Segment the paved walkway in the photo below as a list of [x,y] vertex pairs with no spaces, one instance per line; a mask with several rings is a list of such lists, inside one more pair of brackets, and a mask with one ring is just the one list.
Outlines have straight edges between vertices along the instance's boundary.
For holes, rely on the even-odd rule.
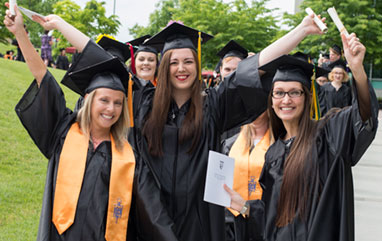
[[379,128],[375,139],[360,161],[353,169],[353,173],[355,193],[355,241],[382,241],[382,110],[379,113]]

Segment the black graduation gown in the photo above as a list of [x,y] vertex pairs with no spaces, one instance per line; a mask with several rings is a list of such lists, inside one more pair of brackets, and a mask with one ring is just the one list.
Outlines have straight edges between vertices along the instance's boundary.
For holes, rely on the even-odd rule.
[[290,225],[280,228],[275,227],[276,212],[282,181],[284,162],[289,151],[289,146],[283,141],[279,139],[269,148],[266,154],[265,162],[260,180],[261,185],[264,191],[262,199],[265,204],[265,240],[300,241],[350,241],[354,240],[354,202],[352,172],[351,168],[358,162],[374,138],[377,130],[378,121],[377,116],[378,112],[377,101],[373,88],[369,81],[369,87],[371,103],[371,117],[366,122],[362,122],[359,111],[356,88],[353,89],[353,102],[351,106],[329,116],[329,119],[320,121],[311,155],[318,168],[316,183],[311,188],[308,216],[306,223],[296,216]]
[[67,70],[69,67],[69,61],[67,57],[68,56],[64,56],[60,55],[57,58],[56,62],[56,66],[58,69]]
[[[56,240],[105,240],[106,212],[107,212],[111,161],[111,143],[107,141],[100,144],[98,148],[94,151],[91,144],[89,147],[85,172],[76,212],[74,223],[60,236],[51,220],[57,171],[61,151],[68,131],[76,117],[76,113],[72,113],[65,105],[65,101],[63,93],[52,75],[47,71],[38,89],[36,81],[33,82],[16,107],[16,111],[22,123],[39,149],[49,160],[41,214],[37,240],[41,241]],[[153,199],[154,195],[159,195],[159,191],[151,173],[142,161],[136,154],[136,170],[134,175],[133,196],[127,233],[127,240],[137,240],[137,236],[142,240],[177,240],[172,230],[172,223],[158,199]],[[145,218],[136,220],[138,207],[140,215]]]
[[185,103],[180,109],[172,102],[168,115],[167,122],[164,127],[162,139],[164,157],[154,157],[149,154],[145,138],[141,136],[144,121],[151,109],[155,88],[143,88],[139,111],[135,117],[135,125],[139,150],[143,158],[146,159],[160,182],[161,194],[169,214],[175,224],[176,233],[181,241],[221,241],[225,239],[224,222],[224,208],[203,201],[206,172],[209,150],[220,151],[220,137],[221,133],[233,127],[248,123],[265,111],[267,104],[267,91],[263,91],[263,85],[258,74],[258,55],[246,59],[240,62],[236,72],[223,82],[219,88],[210,88],[206,90],[207,94],[204,98],[202,132],[196,147],[192,153],[187,153],[190,149],[192,141],[188,140],[180,145],[178,138],[181,124],[189,108],[190,102]]
[[352,105],[352,97],[351,88],[345,84],[341,84],[343,85],[338,89],[338,91],[335,89],[331,83],[327,83],[320,87],[319,86],[318,93],[319,101],[321,116],[324,116],[330,109],[336,107],[341,108]]

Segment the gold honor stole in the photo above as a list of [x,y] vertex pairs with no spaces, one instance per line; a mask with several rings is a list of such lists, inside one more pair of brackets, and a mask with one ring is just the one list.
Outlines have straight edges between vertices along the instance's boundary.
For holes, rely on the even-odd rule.
[[[244,149],[246,142],[244,133],[240,132],[239,136],[233,145],[229,153],[229,156],[235,159],[234,177],[233,190],[237,192],[246,200],[252,200],[261,199],[262,193],[262,189],[258,183],[259,179],[265,159],[265,154],[270,144],[270,135],[269,128],[259,143],[256,144],[253,150],[249,154],[250,148]],[[240,213],[230,208],[229,209],[233,215],[238,216]]]
[[[60,235],[68,229],[73,224],[78,200],[81,189],[86,164],[89,142],[89,137],[83,134],[77,122],[76,121],[71,127],[66,137],[61,154],[58,168],[53,208],[52,221],[56,227]],[[122,152],[120,152],[116,149],[113,137],[111,135],[112,155],[112,162],[110,179],[109,194],[106,228],[105,238],[107,241],[116,240],[125,241],[126,237],[127,227],[132,195],[132,188],[134,176],[135,164],[135,158],[131,147],[127,141],[124,144]]]

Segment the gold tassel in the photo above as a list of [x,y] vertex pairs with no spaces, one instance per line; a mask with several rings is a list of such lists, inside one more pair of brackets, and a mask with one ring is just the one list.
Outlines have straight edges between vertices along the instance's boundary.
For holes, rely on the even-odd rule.
[[199,72],[199,81],[202,81],[202,77],[201,64],[201,33],[199,30],[198,35],[198,60],[199,64],[198,68]]
[[95,42],[97,43],[104,37],[106,37],[110,39],[116,40],[113,36],[106,34],[99,34],[97,37]]
[[133,83],[132,78],[130,73],[129,75],[128,92],[127,97],[128,103],[128,108],[130,123],[130,127],[134,127],[134,123],[133,108],[133,93],[132,89]]

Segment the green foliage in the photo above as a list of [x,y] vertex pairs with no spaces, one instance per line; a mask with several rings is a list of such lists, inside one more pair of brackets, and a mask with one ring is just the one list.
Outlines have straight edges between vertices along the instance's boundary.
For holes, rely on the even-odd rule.
[[[117,34],[119,26],[121,25],[116,15],[111,15],[110,17],[106,17],[105,2],[99,2],[95,0],[89,0],[83,10],[81,7],[70,0],[46,0],[42,1],[38,0],[18,0],[19,5],[42,14],[43,15],[48,15],[53,13],[58,15],[61,17],[91,38],[95,38],[99,34],[103,33],[113,35]],[[37,47],[41,47],[41,42],[40,37],[44,32],[43,28],[37,23],[24,16],[24,20],[32,42]],[[58,41],[54,46],[53,51],[53,55],[56,56],[59,54],[59,48],[70,46],[67,40],[58,31],[54,31],[53,35]],[[4,27],[0,27],[0,42],[9,43],[9,39],[13,39],[13,35]],[[3,4],[0,8],[1,13],[0,20],[3,26],[4,15],[6,8]]]
[[218,61],[217,52],[231,39],[236,41],[251,51],[258,52],[269,44],[273,40],[277,33],[276,26],[276,19],[271,15],[272,11],[264,7],[267,0],[259,1],[251,1],[248,5],[248,1],[240,0],[235,0],[229,3],[219,0],[161,0],[157,5],[157,9],[150,16],[150,21],[147,27],[136,25],[130,29],[130,33],[136,37],[146,34],[154,34],[161,30],[171,20],[181,21],[186,25],[200,30],[214,36],[214,38],[205,44],[202,49],[203,53],[202,62],[204,67],[209,69],[213,68]]
[[[19,5],[42,14],[42,15],[46,15],[51,14],[53,10],[52,5],[60,0],[43,0],[45,1],[37,0],[17,0],[18,5]],[[36,46],[40,46],[40,35],[44,32],[40,25],[34,22],[23,15],[25,24],[30,36],[32,43]],[[6,8],[3,2],[0,5],[0,23],[2,26],[0,29],[0,42],[4,43],[8,42],[9,39],[13,39],[13,35],[3,26],[3,22]]]
[[[98,2],[95,0],[89,0],[83,10],[76,4],[70,0],[62,0],[53,5],[53,13],[59,16],[72,25],[91,38],[96,38],[100,34],[106,34],[115,35],[118,31],[119,26],[121,25],[116,15],[111,15],[110,17],[106,17],[106,11],[104,7],[105,2]],[[65,39],[61,33],[57,31],[54,31],[53,36],[58,40],[54,55],[58,55],[59,49],[60,48],[66,47],[70,46],[69,42]]]
[[[1,102],[0,109],[0,204],[0,240],[36,240],[40,214],[48,160],[42,155],[31,139],[19,120],[14,110],[16,104],[31,83],[33,78],[25,63],[16,61],[12,61],[4,59],[0,59],[0,67],[1,65],[0,77],[2,88],[0,88],[0,98]],[[79,96],[65,87],[62,87],[66,97],[68,107],[72,108]],[[65,73],[63,70],[49,69],[59,82]]]
[[[318,56],[319,51],[328,51],[328,48],[335,43],[342,46],[340,35],[335,25],[326,11],[330,7],[335,7],[341,19],[349,33],[355,32],[367,49],[367,52],[365,62],[380,65],[382,64],[382,48],[380,47],[382,44],[382,2],[373,0],[306,0],[302,2],[300,9],[304,9],[307,7],[311,7],[316,14],[320,14],[327,19],[328,32],[324,35],[320,36],[310,36],[303,40],[298,49],[309,53],[313,56]],[[291,28],[299,24],[306,13],[303,11],[294,15],[285,15],[284,17]]]

